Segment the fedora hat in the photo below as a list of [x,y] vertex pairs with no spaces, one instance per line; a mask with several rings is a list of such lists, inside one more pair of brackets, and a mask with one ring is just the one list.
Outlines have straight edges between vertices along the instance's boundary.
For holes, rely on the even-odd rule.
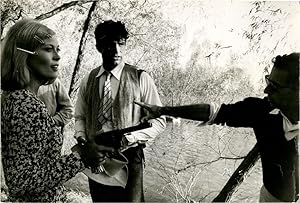
[[102,166],[103,172],[98,173],[94,173],[92,172],[90,167],[87,168],[82,172],[91,179],[97,182],[105,185],[116,186],[120,186],[124,188],[126,186],[128,178],[128,170],[127,166],[128,162],[127,158],[121,153],[117,153],[114,157],[108,158],[107,158]]

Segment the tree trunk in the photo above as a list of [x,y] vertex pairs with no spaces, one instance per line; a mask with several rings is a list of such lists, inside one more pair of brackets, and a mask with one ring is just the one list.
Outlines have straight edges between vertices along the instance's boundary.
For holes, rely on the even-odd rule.
[[70,84],[69,92],[68,93],[71,98],[72,98],[75,91],[75,86],[78,80],[77,74],[78,74],[81,64],[83,57],[83,52],[85,44],[87,38],[87,34],[92,15],[96,7],[97,2],[95,0],[92,4],[92,5],[89,10],[89,12],[84,24],[82,36],[80,42],[78,51],[78,55],[76,61]]
[[230,200],[230,198],[235,190],[243,181],[245,176],[248,172],[255,164],[260,157],[257,142],[255,145],[247,155],[246,157],[235,171],[221,191],[218,195],[213,201],[214,202],[225,202]]

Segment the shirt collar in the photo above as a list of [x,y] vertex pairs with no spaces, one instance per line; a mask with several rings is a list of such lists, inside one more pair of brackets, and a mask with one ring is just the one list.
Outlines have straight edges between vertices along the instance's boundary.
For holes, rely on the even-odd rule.
[[298,135],[299,126],[299,122],[296,123],[298,124],[295,124],[291,123],[287,117],[278,109],[274,109],[269,113],[272,114],[276,114],[280,113],[282,115],[283,119],[283,129],[285,133],[292,132],[296,132]]
[[298,123],[298,120],[296,124],[291,123],[287,117],[280,111],[280,112],[283,117],[283,125],[285,132],[289,132],[291,131],[298,130],[299,121]]
[[[112,71],[110,71],[113,76],[118,80],[120,80],[122,71],[125,65],[125,64],[126,63],[122,62],[116,66]],[[103,65],[102,65],[97,75],[96,76],[96,77],[100,77],[101,75],[105,73],[106,70],[104,69]]]

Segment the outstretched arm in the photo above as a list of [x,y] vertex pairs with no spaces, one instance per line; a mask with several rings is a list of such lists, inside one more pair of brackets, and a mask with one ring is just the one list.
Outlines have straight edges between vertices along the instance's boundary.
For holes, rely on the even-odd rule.
[[220,106],[212,104],[198,104],[181,106],[171,107],[163,107],[157,106],[135,101],[135,103],[146,109],[150,114],[144,119],[149,119],[158,117],[161,115],[166,115],[188,119],[207,122],[209,124],[216,124],[225,125],[233,127],[253,127],[265,123],[265,118],[269,115],[272,108],[269,102],[266,98],[262,99],[260,98],[248,97],[241,101],[231,104],[223,104]]
[[167,107],[162,107],[154,105],[147,104],[142,102],[139,102],[135,101],[136,104],[139,105],[144,108],[149,112],[149,114],[145,119],[157,118],[158,117],[162,115],[166,115],[176,117],[181,117],[181,118],[194,120],[201,121],[208,121],[211,113],[210,110],[210,104],[197,104],[181,106],[171,107],[165,106]]

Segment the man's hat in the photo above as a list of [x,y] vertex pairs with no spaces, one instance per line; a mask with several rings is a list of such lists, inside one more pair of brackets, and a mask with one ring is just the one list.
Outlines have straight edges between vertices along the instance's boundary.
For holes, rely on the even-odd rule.
[[122,153],[118,153],[118,155],[113,157],[114,158],[107,158],[102,166],[103,172],[97,173],[93,173],[91,169],[92,168],[87,168],[82,172],[86,175],[91,179],[97,182],[105,185],[116,186],[120,186],[124,188],[126,186],[128,178],[128,169],[126,164],[128,164],[128,160],[127,159]]

